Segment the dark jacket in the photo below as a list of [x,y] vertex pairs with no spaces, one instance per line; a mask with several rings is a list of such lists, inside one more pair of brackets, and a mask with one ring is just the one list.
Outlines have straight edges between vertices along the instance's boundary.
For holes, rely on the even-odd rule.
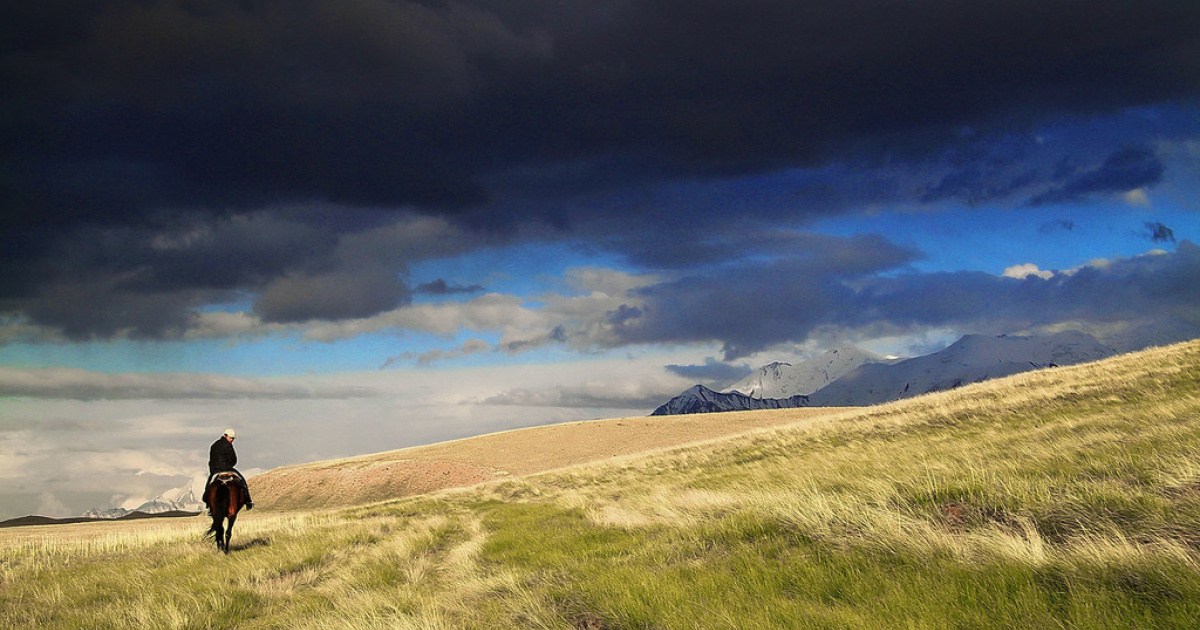
[[237,462],[237,456],[232,443],[223,436],[215,441],[210,448],[209,465],[210,474],[214,474],[220,472],[233,470]]

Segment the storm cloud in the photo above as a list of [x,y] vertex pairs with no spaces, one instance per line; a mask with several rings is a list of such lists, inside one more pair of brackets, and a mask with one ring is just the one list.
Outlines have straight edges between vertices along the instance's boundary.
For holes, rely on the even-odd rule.
[[738,365],[731,365],[727,363],[721,362],[709,357],[703,365],[665,365],[667,371],[690,380],[708,382],[720,386],[737,381],[751,374],[753,370],[746,364]]
[[5,221],[9,228],[82,222],[142,223],[163,209],[188,207],[223,213],[270,203],[316,200],[353,206],[475,207],[505,191],[483,188],[481,177],[514,164],[548,164],[624,155],[644,162],[643,177],[747,171],[821,162],[865,151],[939,151],[967,124],[982,131],[1006,125],[1017,111],[1088,114],[1194,95],[1200,62],[1197,34],[1200,10],[1188,3],[1052,0],[961,3],[943,0],[888,4],[858,0],[831,2],[536,2],[347,0],[335,3],[275,0],[216,3],[176,0],[98,2],[66,0],[49,3],[9,3],[0,68],[6,86],[0,132],[6,141]]
[[1145,147],[1128,147],[1111,154],[1099,167],[1085,171],[1071,174],[1064,183],[1029,200],[1034,205],[1077,201],[1091,194],[1125,192],[1156,184],[1161,180],[1165,167],[1154,152]]
[[1075,270],[1013,276],[971,272],[917,273],[879,273],[902,270],[903,257],[889,260],[873,271],[832,281],[833,273],[820,269],[820,261],[786,261],[657,284],[637,291],[638,308],[625,307],[631,314],[612,327],[613,344],[715,342],[722,345],[723,361],[732,362],[776,346],[801,343],[821,329],[838,329],[849,339],[861,336],[861,331],[884,328],[895,331],[949,328],[995,335],[1069,321],[1084,326],[1169,319],[1200,309],[1200,290],[1194,280],[1200,276],[1200,247],[1183,240],[1174,253],[1158,252],[1125,259],[1097,261]]
[[[797,225],[881,200],[975,203],[1020,196],[1038,205],[1157,185],[1164,177],[1165,163],[1147,143],[1022,161],[1037,143],[997,152],[1006,139],[1056,121],[1113,115],[1141,106],[1194,104],[1200,90],[1200,9],[1196,3],[1052,0],[874,2],[866,0],[797,2],[570,1],[258,0],[213,3],[194,0],[57,0],[50,2],[5,2],[0,44],[0,314],[44,337],[70,339],[181,339],[211,321],[204,306],[250,302],[249,313],[263,324],[357,323],[405,308],[415,296],[478,291],[481,285],[411,284],[406,274],[415,262],[525,241],[574,242],[650,269],[704,276],[733,288],[731,269],[764,255],[799,289],[779,300],[753,283],[707,296],[684,281],[648,290],[655,304],[601,326],[627,342],[721,338],[733,358],[828,320],[850,296],[844,281],[884,269],[868,256],[842,259],[851,267],[789,268],[783,248],[802,247],[767,228],[776,222]],[[790,170],[837,174],[835,183],[814,180],[768,193],[754,179]],[[744,334],[739,302],[764,298],[763,324]],[[880,243],[893,268],[918,255],[892,243]],[[723,187],[727,196],[715,203],[705,182]],[[662,204],[663,185],[687,189]],[[537,339],[517,336],[510,341],[523,347]]]

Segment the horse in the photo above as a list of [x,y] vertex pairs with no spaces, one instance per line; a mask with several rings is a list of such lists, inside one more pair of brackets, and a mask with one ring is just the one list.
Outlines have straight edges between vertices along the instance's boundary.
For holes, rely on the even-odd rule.
[[[214,537],[219,550],[228,555],[232,529],[238,513],[245,503],[245,499],[238,474],[234,472],[220,472],[213,476],[205,492],[212,517],[212,524],[206,534]],[[228,524],[223,524],[226,519]]]

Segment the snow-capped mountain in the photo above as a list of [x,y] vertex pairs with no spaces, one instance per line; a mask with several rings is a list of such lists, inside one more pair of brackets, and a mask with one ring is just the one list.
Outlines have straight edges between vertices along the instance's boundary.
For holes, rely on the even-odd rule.
[[725,393],[738,392],[754,398],[770,399],[775,398],[779,399],[799,395],[809,395],[862,365],[889,362],[885,358],[849,345],[843,345],[830,350],[795,365],[782,362],[775,362],[760,368],[750,375],[721,391]]
[[127,509],[119,507],[109,508],[94,508],[85,512],[82,516],[86,518],[107,519],[114,519],[121,518],[135,512],[147,514],[157,514],[174,511],[191,512],[204,511],[204,505],[195,495],[194,491],[189,487],[169,491],[132,509]]
[[[722,393],[697,385],[682,393],[658,408],[650,415],[663,415],[796,407],[863,406],[911,397],[1040,368],[1066,365],[1102,359],[1117,353],[1114,349],[1080,331],[1067,331],[1047,336],[999,336],[967,335],[943,350],[932,354],[896,362],[890,362],[850,347],[841,347],[797,366],[777,362],[763,367],[749,378],[738,382]],[[828,384],[807,395],[793,394],[804,389],[799,383],[809,383],[825,374],[832,375],[856,361],[857,366],[832,379]],[[754,393],[753,397],[742,393],[748,389]]]
[[93,508],[86,511],[82,514],[82,517],[92,519],[118,519],[128,514],[132,511],[117,507],[113,508]]
[[1040,368],[1067,365],[1101,359],[1116,354],[1114,350],[1081,331],[1068,331],[1044,337],[966,335],[943,351],[890,364],[866,364],[810,395],[810,406],[860,406],[880,403],[942,390]]
[[700,385],[695,385],[657,408],[651,415],[670,415],[763,409],[776,409],[808,406],[808,397],[798,395],[783,399],[763,398],[753,398],[739,392],[721,393]]

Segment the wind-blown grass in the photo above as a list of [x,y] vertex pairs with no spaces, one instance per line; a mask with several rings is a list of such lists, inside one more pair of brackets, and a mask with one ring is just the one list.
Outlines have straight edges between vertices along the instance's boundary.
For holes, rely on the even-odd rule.
[[56,539],[8,545],[0,569],[0,626],[19,628],[700,628],[985,627],[1162,628],[1195,626],[1200,615],[1200,342],[1079,366],[1041,371],[797,425],[644,456],[427,496],[311,514],[253,515],[238,523],[229,557],[199,538],[200,522],[176,524],[152,534],[99,540]]

